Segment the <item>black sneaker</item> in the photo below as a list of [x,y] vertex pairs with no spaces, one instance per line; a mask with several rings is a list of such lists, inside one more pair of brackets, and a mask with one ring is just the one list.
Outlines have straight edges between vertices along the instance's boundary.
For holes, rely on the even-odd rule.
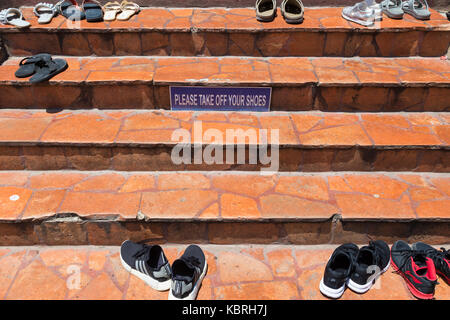
[[172,271],[169,263],[161,247],[157,245],[148,246],[148,245],[135,243],[129,240],[122,243],[120,252],[121,262],[125,269],[142,280],[154,289],[160,291],[165,291],[170,289]]
[[448,285],[450,285],[450,249],[445,251],[445,248],[441,248],[441,250],[438,250],[427,244],[419,242],[412,245],[413,250],[424,251],[427,256],[433,260],[437,273],[441,276]]
[[434,295],[437,280],[435,267],[433,261],[427,257],[425,252],[413,250],[406,242],[400,240],[395,242],[391,249],[391,259],[393,267],[397,272],[403,276],[410,291],[415,297],[422,299],[432,299]]
[[204,277],[205,277],[207,270],[207,263],[203,251],[196,245],[190,245],[185,251],[182,256],[173,263],[172,266],[173,273],[171,289],[169,293],[169,300],[195,300]]
[[341,297],[345,289],[346,284],[354,269],[354,263],[358,254],[359,249],[354,243],[348,243],[340,246],[333,252],[326,266],[323,277],[320,283],[320,291],[326,296],[334,299]]
[[378,277],[383,273],[387,271],[390,265],[390,250],[388,245],[383,240],[378,240],[376,241],[370,241],[369,246],[365,246],[360,249],[355,264],[355,268],[347,285],[352,290],[358,293],[365,293],[372,287]]

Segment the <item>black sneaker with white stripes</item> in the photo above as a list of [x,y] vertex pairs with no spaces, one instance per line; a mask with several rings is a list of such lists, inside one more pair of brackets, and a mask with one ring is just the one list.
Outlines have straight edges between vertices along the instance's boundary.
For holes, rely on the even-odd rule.
[[190,245],[185,251],[183,255],[172,264],[173,275],[172,278],[172,286],[169,295],[169,300],[195,300],[201,285],[202,281],[206,274],[207,270],[207,263],[203,251],[196,245]]
[[165,291],[170,289],[172,272],[170,265],[162,249],[159,245],[151,245],[140,244],[127,240],[122,243],[120,252],[121,262],[125,269],[145,282],[154,289],[160,291]]

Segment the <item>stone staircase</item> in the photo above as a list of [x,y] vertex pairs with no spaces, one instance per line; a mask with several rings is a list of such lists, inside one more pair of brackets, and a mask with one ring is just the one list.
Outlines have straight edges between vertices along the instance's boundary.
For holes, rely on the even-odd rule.
[[[279,14],[273,23],[257,23],[252,8],[147,8],[128,22],[82,23],[79,30],[59,16],[49,25],[38,25],[30,7],[23,9],[25,18],[33,24],[29,31],[20,31],[0,24],[0,42],[8,56],[0,68],[0,247],[0,280],[1,298],[114,298],[155,299],[167,297],[155,294],[122,272],[117,262],[117,247],[125,239],[163,244],[176,256],[185,244],[196,243],[206,248],[211,269],[201,293],[201,299],[247,299],[262,291],[264,299],[319,299],[318,282],[332,248],[344,242],[367,243],[370,239],[422,241],[437,245],[450,244],[450,61],[439,58],[447,53],[450,42],[450,23],[434,10],[430,21],[421,22],[406,15],[403,20],[385,19],[373,28],[363,28],[340,18],[341,8],[306,8],[304,23],[299,25],[287,25]],[[189,86],[272,87],[272,110],[266,113],[250,112],[170,111],[169,87],[173,85]],[[245,151],[245,162],[211,164],[195,161],[196,152],[202,153],[211,140],[195,132],[200,122],[202,130],[213,129],[226,136],[227,130],[255,131],[279,129],[279,140],[268,139],[269,150],[279,150],[278,172],[261,174],[269,165],[249,163],[249,151],[262,146],[259,135],[256,142],[245,136],[214,143],[224,156],[228,147],[239,142]],[[21,57],[46,51],[67,60],[70,68],[45,84],[34,85],[13,76]],[[174,130],[187,130],[193,142],[204,146],[193,150],[189,163],[175,164],[171,156],[176,142],[171,138]],[[375,290],[367,299],[411,298],[399,276],[388,275],[384,285],[401,287],[396,294],[387,295]],[[82,288],[75,292],[57,284],[69,277],[64,268],[74,264],[83,269]],[[44,290],[41,282],[50,276],[59,279]],[[449,299],[450,291],[444,287],[437,292],[437,298]],[[105,297],[97,291],[102,286],[110,289]],[[348,299],[361,299],[361,295],[347,294]],[[248,264],[258,271],[250,276]],[[72,246],[55,248],[41,246]]]

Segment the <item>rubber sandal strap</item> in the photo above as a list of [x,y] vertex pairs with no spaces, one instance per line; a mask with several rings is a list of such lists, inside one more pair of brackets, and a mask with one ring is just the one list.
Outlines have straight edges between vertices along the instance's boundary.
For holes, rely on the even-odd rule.
[[133,2],[123,1],[121,5],[122,12],[123,11],[128,10],[134,10],[135,12],[139,12],[140,10],[140,6],[137,4]]
[[44,65],[38,70],[36,72],[30,79],[29,81],[32,83],[36,83],[48,80],[55,76],[56,75],[67,69],[68,65],[66,60],[60,59],[55,59],[55,61],[52,60],[50,63]]
[[5,9],[0,11],[0,23],[5,24],[9,23],[8,22],[7,19],[8,9]]
[[109,2],[107,3],[103,6],[103,7],[105,11],[109,11],[112,10],[110,11],[120,10],[121,8],[121,6],[119,2]]
[[19,64],[21,66],[27,64],[34,63],[40,60],[39,59],[39,58],[34,57],[30,56],[31,57],[26,57],[21,60]]
[[77,3],[75,1],[75,3],[71,0],[60,0],[55,6],[56,10],[61,14],[63,14],[63,11],[72,6],[79,8]]
[[1,11],[0,12],[0,22],[4,24],[10,24],[8,20],[8,16],[12,13],[16,13],[20,15],[19,19],[21,20],[23,19],[23,15],[21,11],[19,9],[15,8],[8,8],[10,9],[5,9]]
[[96,0],[87,0],[89,1],[84,0],[82,6],[83,8],[86,5],[90,5],[88,4],[94,5],[94,4],[100,7],[101,8],[102,8],[101,4]]
[[39,11],[43,9],[51,10],[53,13],[54,15],[57,11],[55,5],[48,3],[40,2],[42,3],[38,3],[34,8],[33,11],[36,16],[39,17],[41,16],[41,13]]

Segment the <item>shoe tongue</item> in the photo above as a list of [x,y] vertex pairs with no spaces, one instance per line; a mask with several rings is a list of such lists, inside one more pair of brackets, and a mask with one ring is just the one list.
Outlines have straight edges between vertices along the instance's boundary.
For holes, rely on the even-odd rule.
[[[193,276],[175,274],[173,279],[175,280],[188,282],[192,280],[193,278]],[[184,267],[188,269],[193,271],[194,269],[190,262],[185,259],[182,258],[178,260],[177,264],[184,264]],[[194,274],[194,272],[191,273]]]
[[413,269],[417,275],[421,276],[425,276],[428,279],[432,281],[436,280],[436,273],[434,263],[430,258],[424,257],[420,259],[414,259],[412,261],[412,265]]
[[148,261],[150,258],[150,251],[151,247],[146,245],[142,245],[141,249],[135,254],[135,257],[141,259],[145,261]]
[[426,261],[427,266],[428,270],[427,275],[426,275],[429,280],[433,281],[437,279],[436,274],[435,266],[433,261],[429,258],[427,258]]
[[361,248],[358,257],[359,255],[359,258],[363,257],[363,260],[357,262],[361,262],[368,265],[372,265],[376,264],[375,257],[375,252],[372,248],[368,247],[364,247],[362,248]]

